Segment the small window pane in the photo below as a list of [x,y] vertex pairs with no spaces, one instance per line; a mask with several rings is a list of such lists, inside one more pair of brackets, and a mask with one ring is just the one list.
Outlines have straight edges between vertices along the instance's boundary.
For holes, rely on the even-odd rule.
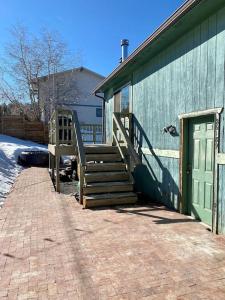
[[124,113],[129,113],[129,86],[124,87],[121,91],[121,112]]
[[96,117],[102,117],[102,108],[96,108]]

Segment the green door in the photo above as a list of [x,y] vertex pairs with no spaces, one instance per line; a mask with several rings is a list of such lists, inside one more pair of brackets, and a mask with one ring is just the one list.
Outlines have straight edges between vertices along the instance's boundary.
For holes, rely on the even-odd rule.
[[212,214],[213,192],[214,164],[214,116],[203,116],[205,117],[194,118],[189,120],[189,147],[188,164],[187,173],[189,178],[188,191],[188,206],[189,214],[200,220],[205,223],[211,226],[212,224]]

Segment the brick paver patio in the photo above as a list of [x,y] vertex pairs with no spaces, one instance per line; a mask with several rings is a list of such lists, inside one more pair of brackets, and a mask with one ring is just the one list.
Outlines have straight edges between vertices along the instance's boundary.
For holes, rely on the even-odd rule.
[[184,216],[156,205],[146,206],[115,207],[110,209],[92,210],[83,210],[73,197],[55,194],[46,169],[31,168],[23,171],[17,180],[12,191],[7,198],[4,208],[0,210],[0,299],[88,299],[201,299],[225,299],[225,241],[224,237],[213,235],[202,225]]

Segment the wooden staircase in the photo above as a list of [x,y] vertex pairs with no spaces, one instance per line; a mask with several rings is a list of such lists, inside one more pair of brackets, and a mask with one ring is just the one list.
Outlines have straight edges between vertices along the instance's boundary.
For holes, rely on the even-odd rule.
[[137,201],[137,196],[133,190],[134,188],[133,179],[128,171],[117,146],[103,145],[86,145],[84,148],[86,164],[83,176],[84,177],[83,188],[83,204],[84,208],[100,206],[121,204],[134,203]]
[[80,202],[84,208],[121,204],[135,203],[137,200],[137,195],[134,191],[134,183],[132,173],[133,168],[142,162],[135,151],[125,127],[121,121],[121,114],[113,113],[113,145],[99,144],[101,145],[84,145],[82,139],[79,122],[76,111],[74,111],[72,119],[75,144],[75,153],[77,154],[78,168],[78,173],[80,185]]
[[[77,160],[79,183],[79,200],[84,208],[112,205],[134,203],[137,201],[137,195],[134,191],[134,180],[132,174],[137,165],[142,163],[132,144],[132,114],[128,113],[113,113],[113,133],[112,145],[103,144],[95,145],[84,145],[81,132],[81,126],[78,119],[77,112],[61,108],[57,108],[53,113],[49,125],[49,143],[48,147],[49,153],[49,169],[52,179],[55,183],[57,192],[60,192],[60,180],[59,176],[60,166],[60,156],[67,155],[75,155]],[[90,135],[87,131],[86,135]]]

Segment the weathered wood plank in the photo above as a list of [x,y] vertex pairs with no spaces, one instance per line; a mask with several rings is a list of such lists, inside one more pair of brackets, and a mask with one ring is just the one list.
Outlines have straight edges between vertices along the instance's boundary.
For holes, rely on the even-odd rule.
[[201,52],[199,68],[200,70],[200,96],[199,109],[205,109],[207,108],[206,103],[207,105],[207,78],[208,66],[207,62],[208,46],[208,24],[209,20],[207,18],[201,25],[201,39],[200,54]]
[[106,153],[108,154],[113,153],[111,154],[116,153],[118,153],[118,148],[114,146],[106,145],[88,145],[84,146],[85,155],[86,154],[102,154]]
[[85,198],[87,197],[84,197],[84,208],[89,208],[101,206],[110,206],[114,205],[129,204],[133,204],[137,202],[137,198],[136,197],[132,197],[112,199],[107,199],[89,200]]
[[92,194],[97,193],[105,193],[120,192],[124,192],[133,191],[133,185],[132,183],[127,181],[122,181],[124,182],[112,182],[106,183],[108,182],[99,183],[95,183],[87,184],[84,188],[84,195]]
[[110,162],[110,161],[114,162],[117,161],[121,161],[121,157],[120,154],[114,153],[116,154],[100,154],[102,155],[96,154],[87,154],[86,156],[86,160],[87,162],[92,161],[106,161]]
[[125,171],[126,169],[126,165],[124,163],[114,162],[116,163],[112,162],[114,163],[96,163],[92,164],[87,163],[86,166],[86,171],[89,172],[97,172],[111,171]]
[[122,181],[127,180],[129,179],[129,175],[128,172],[124,172],[122,171],[118,172],[114,171],[116,172],[100,172],[86,173],[85,175],[85,179],[86,183],[95,182],[101,182],[118,181]]
[[164,157],[175,158],[179,159],[179,150],[172,150],[168,149],[170,150],[164,149],[153,149],[145,148],[141,148],[142,153],[146,155],[154,155]]
[[207,97],[206,101],[207,101],[206,107],[209,108],[215,107],[215,101],[216,81],[216,42],[217,24],[216,13],[209,18],[208,39],[208,44],[207,63],[208,67],[207,78]]

